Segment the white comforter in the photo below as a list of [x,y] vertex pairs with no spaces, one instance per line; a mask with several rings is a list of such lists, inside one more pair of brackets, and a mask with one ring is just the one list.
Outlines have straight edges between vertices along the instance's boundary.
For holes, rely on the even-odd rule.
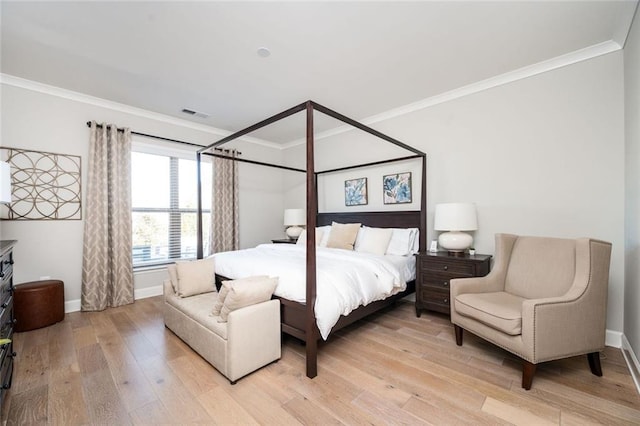
[[[325,340],[341,315],[347,315],[356,308],[385,298],[407,288],[398,268],[383,256],[343,250],[318,247],[316,255],[317,269],[317,277],[315,311],[318,329]],[[237,279],[255,275],[279,276],[279,283],[275,291],[277,296],[302,303],[306,302],[306,252],[304,247],[290,244],[263,244],[255,248],[214,254],[216,273],[231,279]]]

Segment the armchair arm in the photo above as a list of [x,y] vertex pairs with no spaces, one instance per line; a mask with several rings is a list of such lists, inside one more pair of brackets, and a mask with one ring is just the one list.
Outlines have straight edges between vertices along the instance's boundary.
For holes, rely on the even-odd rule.
[[451,279],[450,283],[451,299],[453,300],[458,295],[468,293],[479,293],[503,291],[506,274],[513,247],[518,237],[511,234],[496,234],[495,240],[496,247],[495,262],[490,273],[484,277]]
[[249,306],[230,312],[228,318],[227,342],[228,346],[228,378],[232,381],[280,357],[281,353],[280,335],[281,331],[280,316],[280,302],[276,298],[268,301]]
[[537,363],[569,356],[598,351],[604,348],[606,328],[605,326],[606,316],[601,303],[595,303],[587,297],[583,297],[584,293],[579,294],[571,291],[562,296],[549,298],[527,300],[523,302],[522,313],[522,337],[526,352],[531,356],[531,362]]
[[450,287],[451,297],[452,301],[458,295],[469,293],[481,293],[502,291],[504,288],[504,277],[498,272],[494,273],[493,271],[484,277],[462,278],[450,279]]

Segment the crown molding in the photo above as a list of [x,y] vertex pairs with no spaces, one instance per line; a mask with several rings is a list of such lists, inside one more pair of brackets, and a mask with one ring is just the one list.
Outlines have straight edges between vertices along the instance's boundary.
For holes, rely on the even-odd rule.
[[[113,110],[124,113],[161,122],[207,133],[217,136],[221,138],[232,134],[233,132],[202,124],[196,123],[186,120],[116,102],[69,90],[26,79],[3,73],[0,73],[0,83],[57,97],[91,105]],[[251,143],[267,147],[273,149],[283,150],[284,146],[279,144],[258,138],[246,136],[238,139]]]
[[[360,120],[361,123],[368,126],[380,122],[411,113],[440,104],[507,84],[571,65],[600,56],[608,54],[622,49],[620,45],[613,41],[607,41],[595,45],[512,71],[477,82],[400,107]],[[314,138],[318,140],[354,130],[350,125],[344,125],[316,134]],[[291,148],[305,143],[305,139],[297,139],[283,145],[284,148]]]

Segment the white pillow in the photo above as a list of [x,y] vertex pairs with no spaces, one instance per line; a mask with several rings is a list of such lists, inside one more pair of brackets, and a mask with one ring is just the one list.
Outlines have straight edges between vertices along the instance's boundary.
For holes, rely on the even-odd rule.
[[393,231],[391,239],[387,248],[386,254],[405,256],[411,254],[418,252],[414,247],[415,243],[418,242],[417,234],[418,228],[392,228]]
[[364,226],[362,226],[359,230],[357,236],[356,235],[356,240],[354,244],[354,251],[359,251],[359,246],[362,242],[364,237],[365,232],[368,227]]
[[178,297],[186,297],[198,294],[215,291],[215,276],[214,257],[192,261],[184,261],[176,262],[176,269],[178,281],[177,290]]
[[231,281],[226,283],[229,289],[220,312],[218,322],[227,322],[229,313],[233,311],[241,308],[270,300],[278,283],[278,276],[271,278],[267,278],[252,281],[242,280]]
[[386,253],[390,240],[392,236],[393,230],[388,228],[367,228],[363,233],[362,231],[361,239],[356,250],[360,252],[369,253],[380,255],[384,255]]
[[316,228],[322,231],[322,239],[319,246],[322,247],[326,247],[329,239],[331,230],[331,226],[329,225],[325,225],[327,226],[318,227]]
[[[319,246],[322,240],[324,234],[322,229],[320,228],[316,228],[316,235],[315,239],[316,243],[316,246]],[[306,245],[306,241],[307,229],[303,230],[296,243],[298,245]]]

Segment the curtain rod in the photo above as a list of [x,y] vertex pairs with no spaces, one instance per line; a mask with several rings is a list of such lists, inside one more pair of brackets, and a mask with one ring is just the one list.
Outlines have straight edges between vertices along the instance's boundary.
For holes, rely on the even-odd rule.
[[[133,131],[131,131],[132,134],[145,137],[166,141],[176,143],[193,146],[200,147],[200,148],[205,147],[204,145],[168,138],[160,136],[154,135]],[[232,150],[220,148],[214,148],[217,150],[223,152],[229,152]],[[103,128],[103,125],[96,123],[97,128]],[[86,122],[87,127],[91,127],[91,121]],[[117,128],[117,131],[124,131],[121,128]],[[242,155],[242,153],[238,151],[236,154],[238,155]]]

